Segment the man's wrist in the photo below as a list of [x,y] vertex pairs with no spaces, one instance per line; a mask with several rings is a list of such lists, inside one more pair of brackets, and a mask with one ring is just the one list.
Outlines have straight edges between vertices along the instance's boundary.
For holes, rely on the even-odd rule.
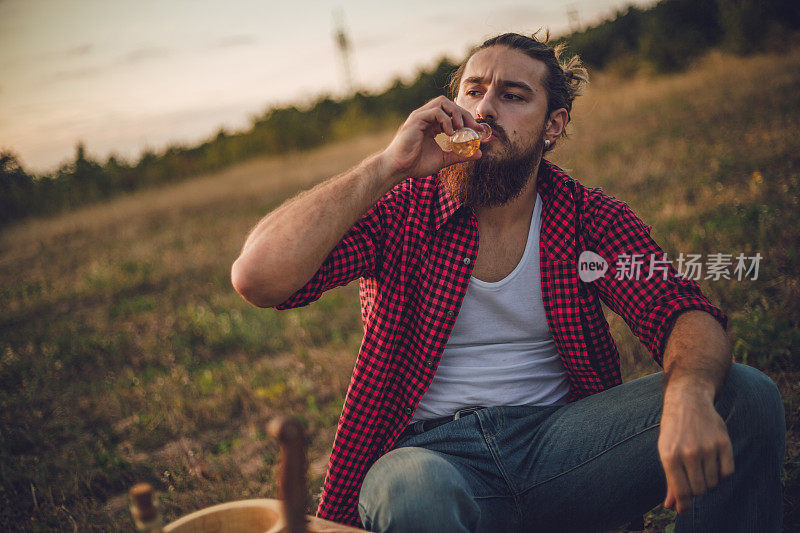
[[693,375],[671,376],[664,391],[664,403],[665,405],[678,401],[684,401],[688,400],[710,402],[712,405],[716,394],[716,389],[713,383],[700,379]]
[[391,190],[396,185],[403,180],[404,176],[402,172],[395,168],[389,156],[384,152],[380,152],[370,157],[366,163],[370,168],[374,177],[380,182],[381,186],[387,190]]

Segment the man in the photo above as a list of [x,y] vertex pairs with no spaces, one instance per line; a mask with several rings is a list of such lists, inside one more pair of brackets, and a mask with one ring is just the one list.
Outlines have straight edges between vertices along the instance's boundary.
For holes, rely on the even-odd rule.
[[[252,231],[232,269],[233,287],[254,305],[283,309],[306,305],[331,288],[359,278],[365,335],[345,402],[318,511],[319,516],[380,531],[568,531],[614,527],[662,502],[680,512],[675,531],[779,531],[781,518],[781,472],[785,433],[782,403],[774,383],[757,370],[731,362],[731,347],[724,331],[728,318],[702,295],[696,283],[679,277],[673,268],[643,270],[643,276],[616,276],[612,269],[591,283],[579,280],[577,265],[581,251],[592,251],[613,266],[625,253],[660,260],[663,253],[626,204],[580,184],[541,157],[564,133],[574,99],[586,77],[576,58],[562,66],[555,51],[534,37],[508,33],[485,41],[461,66],[453,79],[454,101],[440,96],[410,114],[388,147],[356,167],[297,196],[263,219]],[[618,312],[666,371],[621,384],[618,355],[599,302]],[[467,159],[440,149],[433,137],[465,126],[478,130],[489,124],[493,134]]]

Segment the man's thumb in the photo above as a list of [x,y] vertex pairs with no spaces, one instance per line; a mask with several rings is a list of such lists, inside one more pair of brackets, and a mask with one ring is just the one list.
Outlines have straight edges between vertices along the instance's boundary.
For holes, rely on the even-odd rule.
[[676,501],[674,496],[671,490],[668,486],[666,497],[663,506],[666,508],[671,508],[675,505]]

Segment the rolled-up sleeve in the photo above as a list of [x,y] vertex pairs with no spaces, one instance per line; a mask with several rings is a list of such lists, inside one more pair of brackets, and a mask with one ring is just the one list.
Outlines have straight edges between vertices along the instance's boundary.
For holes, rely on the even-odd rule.
[[384,225],[392,208],[393,195],[391,190],[366,212],[347,232],[329,254],[319,269],[309,281],[283,302],[273,307],[277,310],[281,310],[305,306],[319,299],[324,292],[335,287],[345,285],[363,276],[372,276],[380,269],[383,245]]
[[[649,351],[656,362],[663,367],[663,356],[667,338],[678,315],[689,310],[699,310],[706,311],[719,321],[723,329],[727,329],[727,315],[704,296],[696,281],[680,276],[669,257],[665,257],[663,251],[650,235],[650,227],[643,223],[626,203],[601,194],[594,194],[587,210],[591,222],[589,233],[594,242],[595,251],[608,262],[609,268],[605,275],[595,282],[602,300],[616,313],[622,317],[631,330]],[[637,260],[642,260],[640,275],[629,269],[621,274],[620,267]],[[651,257],[655,258],[656,268],[650,273]]]

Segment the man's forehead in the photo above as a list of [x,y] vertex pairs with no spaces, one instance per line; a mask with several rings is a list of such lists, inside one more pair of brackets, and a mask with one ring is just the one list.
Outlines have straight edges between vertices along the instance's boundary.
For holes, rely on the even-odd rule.
[[527,55],[523,52],[501,45],[495,45],[478,51],[470,57],[463,72],[462,81],[479,79],[486,83],[496,80],[509,81],[520,81],[530,85],[533,89],[543,87],[542,80],[546,71],[546,67],[544,63]]

